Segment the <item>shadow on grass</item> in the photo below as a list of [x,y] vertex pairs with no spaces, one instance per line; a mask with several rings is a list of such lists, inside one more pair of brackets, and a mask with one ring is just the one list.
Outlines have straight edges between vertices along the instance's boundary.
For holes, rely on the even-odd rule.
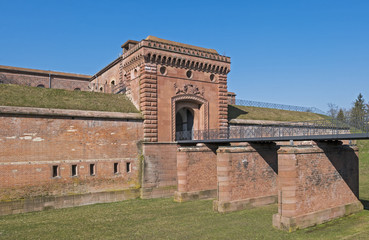
[[369,200],[366,200],[360,199],[360,202],[363,204],[364,210],[369,210]]
[[234,106],[230,105],[228,105],[228,120],[235,119],[239,116],[241,115],[248,114],[248,112]]

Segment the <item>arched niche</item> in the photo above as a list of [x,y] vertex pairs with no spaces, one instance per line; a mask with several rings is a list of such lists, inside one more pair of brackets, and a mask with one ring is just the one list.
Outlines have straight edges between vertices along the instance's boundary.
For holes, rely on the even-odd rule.
[[195,131],[198,130],[208,130],[208,101],[205,99],[199,96],[188,94],[181,94],[183,95],[178,95],[172,98],[171,104],[172,118],[172,125],[171,123],[172,131],[172,141],[176,140],[177,125],[177,121],[179,118],[178,112],[183,119],[189,117],[189,111],[192,116],[193,120],[193,124],[191,130]]

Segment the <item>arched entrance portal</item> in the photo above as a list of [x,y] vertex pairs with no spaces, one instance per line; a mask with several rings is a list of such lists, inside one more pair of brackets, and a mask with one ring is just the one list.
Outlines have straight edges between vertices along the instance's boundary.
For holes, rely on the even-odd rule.
[[208,102],[203,98],[199,96],[189,95],[185,94],[183,95],[178,95],[172,98],[172,140],[183,140],[192,139],[196,138],[196,134],[197,130],[208,130]]
[[188,108],[181,108],[176,114],[176,124],[177,140],[182,139],[180,140],[187,139],[192,139],[193,128],[194,124],[194,114],[192,110]]

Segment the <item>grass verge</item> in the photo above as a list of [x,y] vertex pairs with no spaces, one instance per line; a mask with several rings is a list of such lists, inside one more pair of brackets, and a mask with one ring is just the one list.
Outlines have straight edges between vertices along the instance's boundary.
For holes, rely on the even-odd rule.
[[94,92],[76,91],[71,91],[59,89],[49,89],[9,84],[0,84],[0,106],[9,106],[30,107],[45,108],[68,109],[80,110],[103,111],[116,112],[133,113],[137,113],[138,111],[129,99],[125,95],[119,94],[107,94]]
[[320,120],[328,118],[323,115],[318,114],[309,112],[305,112],[291,111],[275,109],[266,108],[254,107],[235,105],[228,105],[228,116],[229,120],[234,119],[258,120],[284,121],[299,121]]

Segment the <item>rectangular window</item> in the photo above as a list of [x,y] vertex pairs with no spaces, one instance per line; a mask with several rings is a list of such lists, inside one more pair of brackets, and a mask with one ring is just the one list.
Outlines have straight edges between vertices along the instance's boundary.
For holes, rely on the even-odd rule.
[[90,164],[90,175],[93,176],[95,175],[95,164]]
[[126,162],[126,171],[127,173],[131,172],[131,163],[130,162]]
[[71,168],[71,175],[73,176],[77,176],[78,174],[77,169],[77,165],[72,165]]
[[118,174],[119,172],[119,163],[114,163],[114,174]]
[[54,165],[53,167],[52,165],[52,177],[54,177],[54,178],[59,176],[59,166],[58,165]]

